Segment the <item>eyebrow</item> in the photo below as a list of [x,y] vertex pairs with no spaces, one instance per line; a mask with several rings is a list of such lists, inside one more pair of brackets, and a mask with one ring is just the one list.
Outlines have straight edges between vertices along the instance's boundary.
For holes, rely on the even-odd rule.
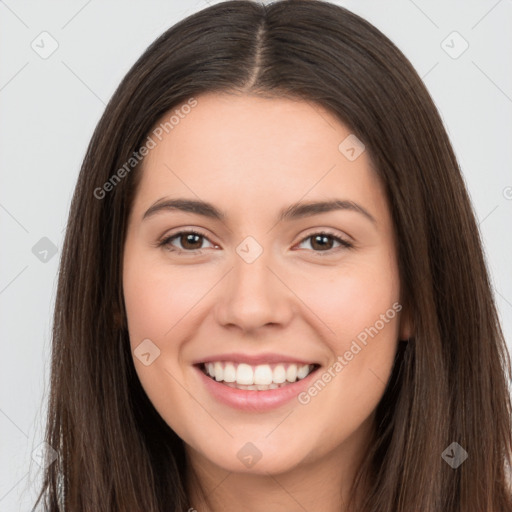
[[[278,217],[278,222],[292,220],[314,215],[338,210],[353,211],[361,214],[376,225],[376,219],[364,208],[353,201],[334,199],[334,200],[315,202],[301,202],[295,203],[280,211]],[[153,204],[144,214],[142,220],[144,220],[158,213],[168,211],[174,211],[176,210],[204,216],[213,219],[225,222],[227,215],[210,203],[204,201],[198,200],[177,198],[175,199],[162,198]]]

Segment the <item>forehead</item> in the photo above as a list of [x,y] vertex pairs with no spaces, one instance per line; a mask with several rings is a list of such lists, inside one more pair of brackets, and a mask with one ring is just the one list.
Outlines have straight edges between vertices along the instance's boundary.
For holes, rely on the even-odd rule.
[[[153,159],[179,155],[181,161],[200,158],[213,152],[217,153],[216,161],[231,167],[241,159],[247,169],[251,157],[264,157],[267,164],[274,158],[276,165],[284,160],[293,161],[297,159],[297,155],[316,158],[329,147],[337,152],[340,136],[347,136],[351,132],[337,120],[331,113],[315,103],[285,98],[263,98],[258,96],[221,93],[208,93],[198,97],[196,106],[190,109],[178,119],[174,115],[175,125],[167,127],[166,133],[162,134],[165,141],[147,156],[147,164],[151,165]],[[169,115],[165,114],[161,120],[164,124]],[[252,168],[258,165],[257,158]],[[161,122],[156,124],[165,127]],[[222,148],[222,154],[217,150]]]
[[[347,199],[363,201],[377,209],[385,206],[381,187],[366,150],[354,159],[349,159],[344,151],[346,141],[354,137],[350,130],[331,113],[313,102],[283,98],[266,98],[244,95],[210,93],[196,97],[197,104],[178,117],[174,117],[175,123],[160,131],[160,140],[153,136],[156,145],[145,158],[136,203],[141,207],[165,196],[195,196],[221,205],[245,208],[252,204],[255,208],[273,204],[277,207],[300,200],[347,196]],[[164,124],[173,112],[165,114],[155,127],[165,128]],[[178,105],[173,111],[180,110]]]

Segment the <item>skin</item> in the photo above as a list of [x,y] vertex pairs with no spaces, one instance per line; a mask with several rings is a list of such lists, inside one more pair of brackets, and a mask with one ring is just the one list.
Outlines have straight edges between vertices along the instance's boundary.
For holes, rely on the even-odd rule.
[[[351,162],[337,147],[352,132],[329,112],[309,102],[241,95],[211,93],[197,97],[198,103],[150,152],[143,163],[142,178],[130,214],[123,261],[123,287],[132,352],[146,338],[159,348],[161,354],[147,367],[134,354],[134,363],[143,388],[163,419],[184,440],[188,457],[199,480],[189,479],[191,508],[201,511],[338,511],[345,502],[356,469],[372,437],[374,413],[389,378],[399,339],[407,339],[411,334],[405,310],[393,316],[349,363],[306,405],[294,400],[272,411],[255,413],[236,410],[213,399],[191,363],[209,355],[235,351],[251,354],[277,352],[321,363],[320,375],[348,350],[357,336],[400,301],[400,285],[396,255],[394,229],[384,191],[372,167],[367,150]],[[321,201],[329,199],[346,199],[361,205],[375,218],[375,224],[357,211],[338,210],[278,223],[277,212],[295,202]],[[199,199],[210,202],[226,214],[225,222],[177,210],[162,211],[142,220],[145,211],[163,197]],[[253,236],[264,252],[250,265],[235,250],[247,236]],[[255,444],[263,457],[248,469],[236,455],[247,442]],[[198,239],[177,236],[167,247],[157,247],[158,241],[191,228],[205,235]],[[313,237],[324,229],[354,245],[347,249],[331,237],[321,246]],[[198,492],[199,482],[205,490],[206,503]],[[168,247],[184,251],[189,253],[171,252]]]

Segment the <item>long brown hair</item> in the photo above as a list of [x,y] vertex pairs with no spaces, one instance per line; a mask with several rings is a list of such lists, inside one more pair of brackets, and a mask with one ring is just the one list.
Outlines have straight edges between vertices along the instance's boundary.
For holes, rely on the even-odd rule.
[[[387,193],[398,240],[397,250],[403,302],[414,323],[414,337],[400,346],[390,380],[376,413],[375,437],[354,483],[354,492],[364,479],[371,485],[357,509],[363,512],[512,512],[508,475],[511,453],[510,361],[493,299],[477,224],[456,158],[435,105],[413,67],[392,42],[368,22],[344,8],[318,0],[292,0],[264,5],[249,1],[229,1],[213,5],[177,23],[152,43],[127,74],[111,99],[93,135],[74,192],[61,259],[53,327],[51,385],[45,440],[58,452],[58,459],[45,470],[43,486],[37,504],[44,498],[45,510],[73,512],[89,511],[152,512],[188,510],[184,444],[159,415],[140,386],[131,357],[122,292],[122,258],[127,219],[140,175],[140,165],[127,164],[165,113],[206,92],[234,92],[301,99],[328,109],[364,143]],[[455,441],[468,453],[468,459],[455,469],[441,455]]]

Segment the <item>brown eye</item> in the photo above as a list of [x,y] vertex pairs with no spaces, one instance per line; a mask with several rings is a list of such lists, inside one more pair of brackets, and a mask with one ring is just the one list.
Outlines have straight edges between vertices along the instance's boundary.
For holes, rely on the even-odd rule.
[[301,241],[301,244],[308,240],[311,240],[310,245],[314,252],[327,252],[335,249],[340,247],[333,247],[333,243],[338,243],[341,247],[348,248],[354,247],[351,243],[337,236],[332,233],[320,232],[322,233],[315,233],[305,238]]
[[[194,231],[183,231],[165,238],[158,246],[163,246],[170,251],[182,252],[188,252],[192,253],[201,251],[204,240],[208,240],[204,234]],[[177,247],[174,242],[177,242],[181,245]]]
[[201,235],[199,235],[192,233],[187,233],[185,234],[181,234],[178,239],[182,245],[184,249],[192,250],[196,250],[201,248],[202,244],[202,239]]

